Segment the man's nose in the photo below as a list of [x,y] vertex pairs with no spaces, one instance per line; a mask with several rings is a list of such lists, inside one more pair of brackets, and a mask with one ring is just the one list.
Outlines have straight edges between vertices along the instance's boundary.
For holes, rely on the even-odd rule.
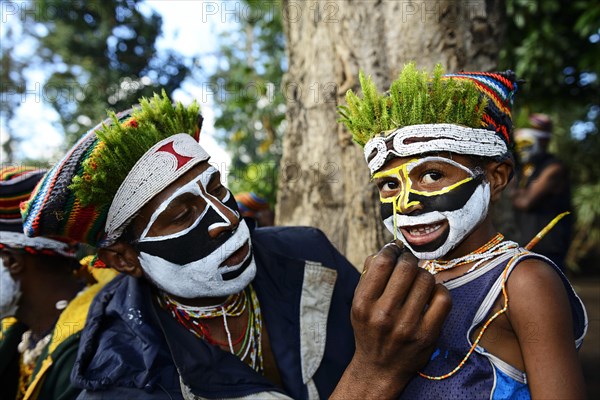
[[217,223],[211,224],[208,229],[209,236],[214,239],[218,237],[225,232],[234,231],[238,227],[240,220],[240,215],[217,199],[212,199],[211,205],[215,210],[221,217],[222,221]]

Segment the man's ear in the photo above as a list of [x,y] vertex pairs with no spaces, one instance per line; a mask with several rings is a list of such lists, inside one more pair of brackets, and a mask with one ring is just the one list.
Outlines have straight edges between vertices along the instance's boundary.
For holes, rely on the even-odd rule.
[[98,256],[107,266],[111,267],[120,272],[138,278],[143,277],[143,272],[138,257],[137,251],[130,245],[124,242],[119,241],[109,246],[98,250]]
[[508,159],[501,162],[493,162],[488,165],[487,172],[487,177],[490,184],[491,200],[493,202],[497,201],[500,197],[503,190],[505,189],[513,175],[514,165],[512,160]]

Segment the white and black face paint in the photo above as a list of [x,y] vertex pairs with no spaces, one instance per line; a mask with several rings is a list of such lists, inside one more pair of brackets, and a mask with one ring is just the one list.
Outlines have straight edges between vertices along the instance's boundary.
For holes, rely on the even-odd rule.
[[14,280],[9,271],[4,265],[2,260],[0,257],[0,319],[15,315],[21,295],[20,288],[20,282]]
[[[484,220],[488,213],[490,197],[490,188],[488,183],[482,183],[476,187],[469,199],[463,206],[455,210],[448,211],[433,211],[418,215],[412,216],[396,214],[396,227],[407,227],[414,226],[433,225],[447,221],[449,228],[446,234],[430,246],[424,247],[412,246],[405,238],[400,230],[396,228],[397,237],[405,244],[417,258],[424,260],[438,259],[443,257],[456,247]],[[383,220],[386,227],[390,232],[394,233],[393,215]]]
[[[152,215],[139,240],[134,244],[140,252],[139,259],[145,273],[160,289],[170,294],[184,298],[217,297],[226,296],[242,291],[254,278],[256,271],[248,227],[240,218],[235,199],[228,190],[222,199],[208,193],[207,186],[214,174],[218,172],[214,167],[210,167],[195,179],[175,191]],[[206,205],[191,225],[177,232],[162,236],[148,236],[151,227],[164,210],[176,199],[186,193],[195,196]],[[226,229],[215,238],[210,233],[213,229],[235,225],[240,220],[239,224],[235,230]],[[231,220],[231,215],[235,216],[235,221]],[[224,214],[223,209],[229,211]]]
[[[482,172],[476,174],[464,166],[452,160],[438,157],[427,157],[417,161],[408,163],[392,170],[379,173],[379,175],[396,175],[405,186],[395,198],[382,199],[381,212],[382,218],[387,229],[405,244],[417,258],[425,260],[442,258],[461,243],[487,216],[490,199],[490,188],[488,183],[484,181],[484,176]],[[410,174],[413,169],[429,161],[443,162],[465,171],[469,177],[452,186],[441,189],[434,193],[425,193],[413,189]],[[413,245],[405,237],[400,228],[408,229],[412,228],[435,231],[445,224],[447,222],[448,228],[434,240],[424,245]],[[421,205],[420,212],[409,215],[401,214],[399,202],[405,205],[417,203]]]

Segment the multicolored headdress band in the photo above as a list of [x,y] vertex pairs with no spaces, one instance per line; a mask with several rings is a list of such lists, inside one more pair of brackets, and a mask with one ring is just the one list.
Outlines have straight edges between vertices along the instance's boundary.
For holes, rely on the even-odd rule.
[[347,105],[340,107],[341,122],[345,123],[352,134],[354,141],[364,147],[365,158],[372,173],[381,168],[390,155],[403,157],[430,152],[446,151],[455,153],[488,157],[499,157],[507,155],[510,142],[510,132],[512,127],[511,110],[514,94],[517,88],[514,72],[510,71],[500,73],[466,72],[445,75],[440,65],[436,66],[432,78],[427,72],[418,72],[413,64],[407,64],[394,82],[387,93],[378,92],[373,82],[360,73],[360,81],[363,94],[361,99],[350,90],[346,95]]
[[119,114],[111,114],[110,118],[89,131],[44,178],[28,202],[22,205],[25,233],[30,236],[50,235],[65,237],[100,247],[108,246],[121,236],[128,224],[145,204],[188,170],[199,163],[208,160],[209,156],[198,143],[202,120],[196,102],[186,108],[180,103],[173,105],[164,92],[161,96],[156,95],[151,99],[141,99],[139,106]]
[[21,249],[33,254],[59,255],[69,257],[75,257],[76,247],[74,243],[69,243],[44,237],[30,238],[23,234],[23,224],[19,208],[21,203],[28,200],[32,191],[46,172],[46,170],[27,166],[9,166],[0,169],[0,248]]

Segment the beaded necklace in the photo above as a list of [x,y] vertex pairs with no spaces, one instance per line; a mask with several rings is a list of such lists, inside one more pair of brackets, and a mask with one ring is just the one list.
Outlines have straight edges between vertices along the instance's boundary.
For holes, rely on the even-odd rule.
[[503,308],[494,313],[483,325],[475,340],[466,355],[454,369],[444,375],[436,376],[432,376],[419,372],[419,375],[424,378],[437,381],[449,378],[459,371],[467,361],[478,345],[484,333],[493,321],[508,310],[508,303],[509,301],[506,289],[507,274],[511,267],[518,259],[520,254],[513,256],[507,264],[502,273],[502,281],[501,288],[504,299]]
[[[481,247],[465,256],[448,261],[432,260],[426,262],[422,267],[433,274],[472,262],[477,261],[467,272],[468,273],[473,271],[483,263],[497,256],[519,247],[517,243],[510,241],[503,241],[504,236],[498,232],[493,238]],[[452,371],[440,376],[432,376],[419,372],[421,377],[431,380],[441,380],[449,378],[461,369],[467,361],[479,343],[484,333],[492,322],[499,316],[507,311],[508,307],[508,296],[506,290],[506,284],[507,272],[518,257],[514,256],[507,264],[502,273],[502,283],[501,287],[504,298],[504,304],[503,308],[490,317],[483,325],[475,340],[466,355],[461,361]]]
[[[242,361],[249,357],[251,367],[258,372],[262,373],[263,369],[262,343],[261,339],[262,331],[262,319],[258,299],[251,284],[244,291],[230,296],[220,305],[201,307],[188,306],[177,301],[164,292],[159,293],[158,300],[161,307],[166,310],[181,324],[197,337],[206,341],[211,344],[223,347],[228,347],[230,352],[239,357]],[[228,325],[227,318],[242,316],[247,309],[247,316],[246,329],[237,339],[233,340]],[[223,317],[223,324],[227,337],[227,342],[215,340],[212,336],[209,328],[204,320],[210,319]],[[233,348],[241,342],[242,343],[238,350]]]
[[23,333],[21,342],[18,345],[18,351],[21,353],[19,365],[19,379],[17,399],[23,399],[30,384],[31,378],[32,375],[39,357],[42,353],[50,341],[52,336],[52,330],[40,339],[36,341],[33,337],[33,331],[29,330]]
[[504,241],[504,237],[501,233],[497,233],[492,239],[482,246],[474,251],[464,256],[447,261],[439,260],[428,260],[421,266],[432,274],[436,274],[440,272],[473,262],[476,263],[466,272],[468,273],[473,271],[487,261],[508,251],[519,247],[518,243],[511,241]]

